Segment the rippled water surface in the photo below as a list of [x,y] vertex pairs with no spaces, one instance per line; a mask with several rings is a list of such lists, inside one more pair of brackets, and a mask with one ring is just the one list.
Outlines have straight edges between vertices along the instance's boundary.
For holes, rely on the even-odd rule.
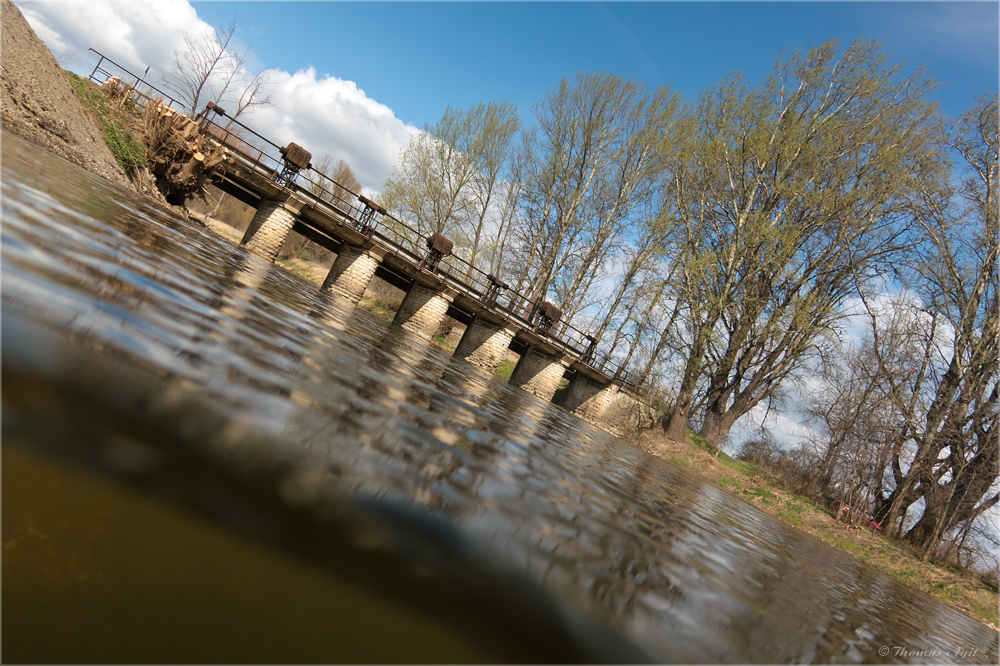
[[3,136],[3,657],[9,661],[120,662],[587,662],[998,662],[996,633],[725,494],[426,343],[191,224],[154,208],[14,137]]

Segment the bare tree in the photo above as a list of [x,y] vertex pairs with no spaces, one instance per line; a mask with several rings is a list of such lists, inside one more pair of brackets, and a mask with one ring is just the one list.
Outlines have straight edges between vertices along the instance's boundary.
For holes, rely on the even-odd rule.
[[910,400],[899,400],[905,425],[900,440],[912,444],[913,458],[906,466],[902,445],[896,450],[892,465],[894,487],[879,505],[879,515],[893,533],[902,533],[907,509],[923,499],[924,511],[905,536],[927,553],[945,534],[1000,502],[1000,494],[993,491],[1000,454],[997,429],[1000,340],[1000,280],[997,269],[1000,241],[997,207],[997,187],[1000,180],[997,95],[987,95],[956,121],[947,142],[959,159],[961,178],[956,185],[943,178],[941,188],[923,187],[917,200],[923,242],[916,246],[911,279],[933,323],[941,329],[943,340],[934,340],[936,347],[913,380]]
[[178,97],[192,117],[198,114],[205,103],[212,101],[224,108],[228,117],[234,120],[250,107],[269,104],[271,100],[269,92],[271,83],[265,69],[252,73],[246,68],[251,54],[249,48],[237,49],[234,37],[239,26],[235,19],[230,24],[202,33],[184,33],[184,48],[175,52],[171,60],[173,69],[169,76],[162,77],[164,86]]
[[826,434],[818,475],[827,492],[848,493],[874,506],[875,517],[888,535],[904,537],[927,555],[947,559],[963,551],[977,519],[1000,501],[997,467],[1000,458],[997,429],[1000,340],[997,264],[1000,245],[997,211],[998,153],[997,104],[996,95],[985,97],[956,121],[945,139],[959,165],[953,173],[946,162],[938,177],[925,179],[913,196],[917,239],[899,271],[910,291],[880,307],[863,297],[868,316],[868,332],[861,346],[836,357],[827,386],[813,409],[815,422]]
[[781,448],[770,432],[762,429],[762,432],[758,435],[747,439],[741,444],[736,456],[738,459],[769,469],[776,464],[781,455]]
[[385,207],[397,212],[424,234],[442,233],[455,241],[455,252],[475,265],[492,215],[496,214],[497,203],[501,207],[499,227],[503,222],[505,202],[499,202],[504,171],[510,164],[509,157],[519,125],[515,108],[510,102],[481,103],[467,109],[448,108],[438,122],[413,137],[383,187],[382,202]]
[[870,329],[859,344],[846,346],[832,353],[822,374],[823,388],[812,391],[804,407],[814,431],[821,433],[815,443],[821,457],[813,473],[823,496],[828,500],[839,500],[850,506],[855,514],[865,515],[873,511],[882,493],[892,454],[899,443],[901,420],[896,400],[901,386],[918,371],[926,346],[926,328],[910,302],[901,297],[890,301],[868,320]]

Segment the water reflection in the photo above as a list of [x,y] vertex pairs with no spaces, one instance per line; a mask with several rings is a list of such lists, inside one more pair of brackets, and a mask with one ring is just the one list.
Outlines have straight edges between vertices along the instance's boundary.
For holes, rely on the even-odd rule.
[[[3,445],[52,456],[124,481],[167,508],[181,507],[339,578],[380,599],[396,600],[439,622],[436,637],[458,627],[480,652],[462,653],[468,660],[587,661],[773,662],[901,660],[877,653],[880,646],[980,650],[971,661],[997,661],[997,634],[677,470],[496,379],[363,310],[186,223],[136,202],[57,160],[23,149],[11,154],[5,138],[3,168]],[[62,622],[9,624],[50,581],[17,552],[31,538],[28,515],[44,502],[23,485],[13,503],[4,477],[4,513],[4,586],[6,648],[21,635],[55,632],[66,645],[83,646],[68,635],[70,592],[43,610]],[[197,568],[166,568],[176,585],[209,589],[212,582]],[[145,581],[151,599],[119,602],[117,618],[158,601],[162,590]],[[320,642],[311,658],[325,662],[362,655]],[[127,569],[110,551],[87,562],[88,571]],[[47,563],[78,556],[75,545],[49,553]],[[414,661],[443,659],[430,651],[417,654]],[[266,654],[281,655],[277,639]]]

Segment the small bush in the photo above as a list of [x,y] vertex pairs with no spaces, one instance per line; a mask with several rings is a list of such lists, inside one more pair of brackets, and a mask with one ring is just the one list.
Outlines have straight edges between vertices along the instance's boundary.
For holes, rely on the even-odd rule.
[[126,130],[117,125],[112,120],[104,119],[103,124],[105,141],[119,165],[127,174],[132,175],[146,163],[146,151],[144,145],[139,142]]
[[102,124],[105,141],[120,167],[131,177],[137,170],[146,164],[146,146],[135,136],[141,124],[141,114],[131,102],[126,104],[114,102],[102,93],[102,89],[87,79],[67,71],[66,73],[72,89],[83,107],[90,113],[100,120]]

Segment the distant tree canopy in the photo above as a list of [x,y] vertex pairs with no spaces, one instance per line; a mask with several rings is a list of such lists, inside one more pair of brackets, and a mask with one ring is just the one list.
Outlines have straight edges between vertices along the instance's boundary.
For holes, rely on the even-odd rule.
[[516,169],[514,153],[514,140],[520,126],[515,107],[509,103],[488,102],[463,110],[448,108],[440,121],[412,138],[390,177],[383,186],[382,201],[386,207],[399,213],[424,235],[442,233],[456,242],[456,252],[474,266],[496,260],[496,243],[486,246],[507,224],[512,207],[505,202],[513,195],[504,189],[502,175]]
[[[907,73],[872,42],[859,40],[841,49],[836,42],[784,54],[759,84],[734,73],[693,100],[608,73],[567,76],[533,107],[534,125],[523,129],[511,104],[492,102],[446,112],[441,121],[413,139],[384,187],[383,202],[425,233],[443,232],[455,241],[457,253],[538,301],[552,300],[578,328],[590,331],[600,348],[656,387],[672,403],[666,431],[678,440],[689,426],[720,447],[735,423],[759,405],[779,405],[792,381],[821,367],[831,368],[829,408],[816,413],[827,437],[815,474],[828,486],[848,473],[873,510],[920,546],[936,541],[998,501],[987,493],[996,477],[997,352],[996,93],[987,96],[954,123],[940,116],[930,97],[936,85],[921,68]],[[859,346],[841,343],[852,307],[873,301],[880,291],[903,286],[915,296],[874,318],[869,338]],[[917,523],[904,519],[920,503],[926,507]]]

